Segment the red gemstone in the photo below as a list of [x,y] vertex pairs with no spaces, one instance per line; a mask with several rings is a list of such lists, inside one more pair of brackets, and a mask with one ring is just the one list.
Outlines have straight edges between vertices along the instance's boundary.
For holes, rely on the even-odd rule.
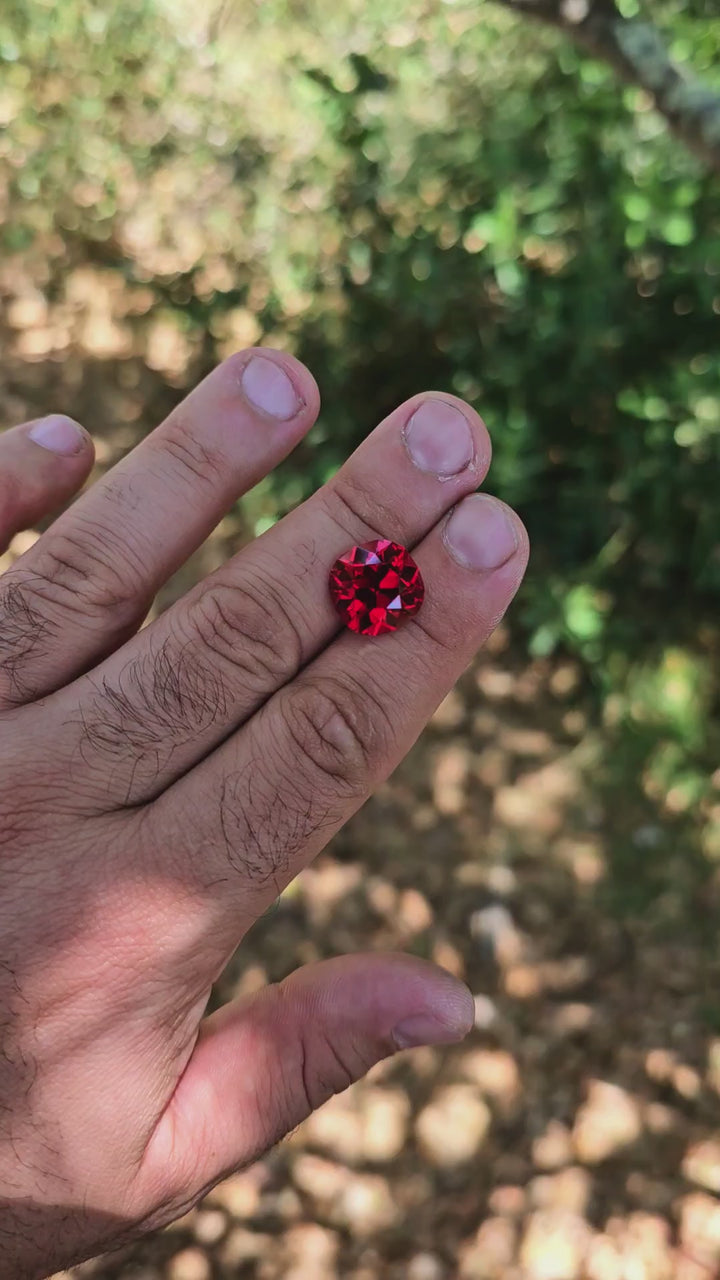
[[345,624],[356,633],[373,636],[395,631],[402,622],[418,612],[424,600],[424,584],[418,567],[408,551],[401,545],[385,538],[358,546],[353,546],[336,561],[330,572],[330,592],[335,607]]

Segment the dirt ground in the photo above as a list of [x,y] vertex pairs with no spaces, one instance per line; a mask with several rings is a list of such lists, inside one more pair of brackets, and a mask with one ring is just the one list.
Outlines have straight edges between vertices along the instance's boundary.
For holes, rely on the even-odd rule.
[[[715,905],[696,885],[682,827],[665,820],[634,777],[631,757],[603,723],[582,669],[572,658],[530,659],[510,620],[444,703],[407,761],[256,927],[216,988],[217,1003],[280,978],[305,961],[366,948],[401,948],[427,956],[467,980],[476,996],[477,1028],[461,1048],[407,1052],[375,1069],[367,1080],[328,1104],[267,1157],[216,1188],[196,1210],[144,1243],[66,1273],[95,1280],[381,1280],[707,1280],[720,1274],[720,963],[709,939]],[[1,418],[8,424],[53,408],[71,412],[96,432],[103,467],[120,455],[179,394],[170,350],[149,361],[121,348],[110,303],[103,331],[102,292],[80,274],[75,288],[95,306],[75,303],[68,320],[4,277],[8,326]],[[233,515],[163,594],[160,608],[236,546],[242,521]],[[33,535],[20,535],[11,552],[20,553]],[[69,337],[58,347],[57,328],[67,323]]]

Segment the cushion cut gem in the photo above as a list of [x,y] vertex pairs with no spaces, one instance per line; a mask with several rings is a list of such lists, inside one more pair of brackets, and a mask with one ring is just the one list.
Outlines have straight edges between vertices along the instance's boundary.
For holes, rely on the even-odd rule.
[[352,630],[360,634],[374,636],[395,631],[404,620],[417,613],[424,600],[424,584],[418,567],[409,552],[401,545],[385,538],[361,545],[353,546],[336,561],[330,572],[330,594],[336,609],[345,624]]

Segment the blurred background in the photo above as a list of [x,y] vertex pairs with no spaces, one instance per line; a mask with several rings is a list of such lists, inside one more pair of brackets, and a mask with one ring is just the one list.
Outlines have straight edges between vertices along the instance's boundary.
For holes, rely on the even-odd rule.
[[[408,948],[466,978],[477,997],[477,1032],[458,1050],[406,1053],[318,1113],[266,1159],[217,1188],[197,1210],[145,1243],[72,1272],[102,1280],[452,1280],[706,1280],[720,1273],[720,730],[717,677],[720,636],[720,20],[712,0],[654,0],[646,27],[637,0],[568,0],[535,6],[568,22],[565,32],[489,0],[205,0],[4,0],[0,16],[0,420],[4,426],[53,410],[71,413],[96,435],[100,471],[125,453],[226,353],[255,342],[290,350],[311,366],[322,388],[323,414],[304,446],[227,519],[157,601],[160,609],[322,482],[385,412],[421,388],[449,389],[473,402],[487,420],[496,448],[489,486],[522,512],[535,546],[529,579],[504,626],[444,703],[405,764],[259,924],[217,988],[216,1001],[259,987],[307,961],[357,948]],[[652,48],[644,73],[578,43],[590,20]],[[671,92],[660,113],[648,92],[661,47],[705,87]],[[38,535],[16,537],[5,565]]]

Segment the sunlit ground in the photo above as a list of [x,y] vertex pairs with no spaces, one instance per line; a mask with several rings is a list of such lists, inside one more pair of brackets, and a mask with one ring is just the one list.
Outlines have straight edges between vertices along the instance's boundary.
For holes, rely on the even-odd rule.
[[[717,626],[688,626],[688,644],[643,618],[651,643],[632,643],[620,666],[597,658],[615,603],[594,579],[624,555],[638,533],[621,508],[619,528],[587,571],[529,638],[518,608],[445,703],[405,764],[256,928],[217,988],[218,1002],[277,979],[308,960],[366,948],[403,948],[433,959],[469,982],[476,998],[477,1028],[464,1047],[403,1054],[319,1112],[267,1158],[217,1188],[197,1210],[146,1242],[71,1273],[106,1280],[705,1280],[720,1274],[720,965],[717,942],[720,776],[713,684],[720,646]],[[477,5],[352,2],[352,20],[338,6],[326,21],[286,25],[234,20],[232,6],[217,7],[232,44],[216,62],[206,18],[168,4],[183,51],[145,49],[116,103],[65,131],[65,121],[101,95],[104,74],[70,33],[52,75],[37,49],[35,78],[5,52],[0,98],[1,209],[14,248],[0,259],[0,421],[10,424],[52,409],[70,412],[95,432],[100,472],[133,446],[217,358],[254,341],[332,356],[314,370],[338,423],[369,428],[390,387],[419,391],[427,371],[410,363],[421,340],[459,393],[478,400],[515,380],[514,343],[496,347],[507,368],[484,367],[484,350],[522,310],[522,289],[541,282],[561,350],[571,306],[557,294],[595,224],[564,215],[573,177],[560,131],[539,143],[543,168],[567,185],[539,193],[510,167],[528,103],[512,86],[536,58],[534,40],[501,16],[489,23],[493,56],[478,63]],[[697,233],[692,202],[703,203],[695,177],[667,185],[651,171],[644,205],[628,196],[631,294],[644,303],[666,288],[660,254],[641,251],[646,234],[679,252]],[[161,609],[273,519],[304,483],[317,455],[303,452],[278,491],[265,486],[231,514],[160,596]],[[696,304],[685,286],[667,311],[684,346],[675,394],[688,400],[675,436],[685,459],[711,437],[719,408],[707,327],[691,359],[683,325]],[[361,139],[345,147],[336,100],[322,111],[297,66],[326,66],[347,95],[361,72],[351,55],[392,49],[399,82],[391,110],[374,88],[352,105]],[[533,435],[535,422],[521,397],[495,426],[503,493],[513,500],[525,466],[564,462]],[[476,189],[473,164],[454,154],[457,191],[445,185],[445,150],[480,130],[495,99],[511,123],[496,131],[493,181]],[[645,102],[627,93],[636,116],[623,162],[632,195],[662,127]],[[651,386],[632,401],[648,449],[670,411]],[[662,588],[665,547],[654,532],[636,552],[646,585]],[[570,424],[584,448],[598,425],[610,434],[616,408],[601,401]],[[590,66],[578,82],[598,117],[604,109],[602,73]],[[364,183],[387,142],[390,160],[380,164],[373,225]],[[611,363],[615,339],[598,326],[591,335]],[[18,535],[0,569],[33,543],[33,532]],[[321,419],[322,473],[335,457]],[[373,295],[371,248],[382,286],[398,292]],[[716,270],[708,258],[697,269],[709,291]],[[346,173],[355,206],[338,208]],[[429,161],[423,182],[412,177],[418,153]],[[35,114],[36,98],[50,124],[44,141]],[[520,431],[536,453],[511,451]],[[365,377],[369,351],[383,377]],[[372,131],[386,111],[388,136]],[[550,560],[547,592],[559,591]],[[672,348],[657,365],[673,372]],[[101,62],[104,33],[92,35]]]

